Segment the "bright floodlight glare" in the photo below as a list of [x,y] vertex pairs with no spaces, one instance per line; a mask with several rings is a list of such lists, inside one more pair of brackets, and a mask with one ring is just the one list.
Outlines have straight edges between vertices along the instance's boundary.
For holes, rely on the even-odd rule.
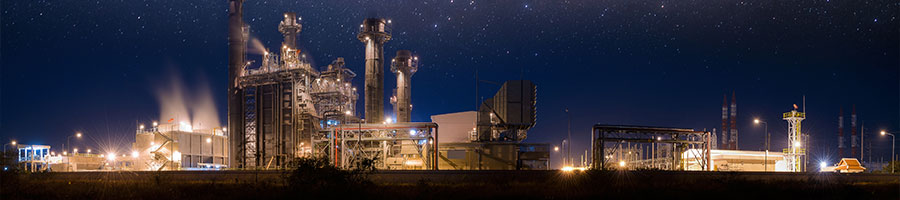
[[880,134],[882,135],[886,135],[886,132],[885,131],[881,131]]
[[347,115],[351,115],[351,112],[349,111],[345,111],[346,116]]
[[12,145],[16,145],[18,143],[16,141],[12,141],[11,143]]
[[158,126],[158,122],[155,121],[152,123],[153,127],[154,127]]
[[825,169],[823,168],[827,167],[827,163],[823,161],[821,162],[820,163],[820,169]]
[[137,158],[139,155],[140,154],[136,151],[132,151],[131,155],[132,155],[133,158]]
[[412,137],[413,136],[418,132],[415,130],[410,130],[409,133]]
[[800,147],[801,145],[801,143],[799,142],[794,142],[793,146],[796,147]]
[[78,138],[82,137],[82,133],[78,132],[77,134],[76,132],[76,137],[80,137]]
[[559,151],[559,147],[557,146],[555,146],[554,149],[554,151]]
[[626,165],[625,161],[620,161],[619,164],[620,167],[625,167],[625,163]]
[[88,148],[87,153],[91,153],[91,151],[93,150],[89,149]]
[[139,124],[139,129],[144,129],[145,128],[143,124],[141,124],[140,126]]
[[107,153],[109,154],[105,157],[109,160],[115,160],[116,156],[116,154],[114,153]]
[[211,143],[212,141],[212,139],[211,138],[207,138],[206,141],[207,143]]
[[757,124],[761,123],[760,122],[759,119],[754,119],[754,123]]
[[574,168],[570,166],[566,166],[560,169],[565,172],[570,172],[574,170]]

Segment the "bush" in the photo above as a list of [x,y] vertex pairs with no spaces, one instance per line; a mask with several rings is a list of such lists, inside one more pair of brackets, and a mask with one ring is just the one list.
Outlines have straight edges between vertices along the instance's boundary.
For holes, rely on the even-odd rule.
[[325,158],[307,158],[299,159],[294,165],[296,166],[287,177],[287,183],[290,190],[301,193],[304,195],[323,196],[339,196],[352,195],[364,193],[366,188],[372,184],[367,178],[367,174],[371,172],[374,168],[371,161],[365,161],[355,162],[355,169],[351,170],[343,170],[335,166]]

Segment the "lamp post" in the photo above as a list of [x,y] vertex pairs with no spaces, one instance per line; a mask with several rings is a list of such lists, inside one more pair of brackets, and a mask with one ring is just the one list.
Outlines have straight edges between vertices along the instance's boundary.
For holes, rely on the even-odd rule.
[[894,168],[895,154],[895,135],[889,132],[883,130],[879,133],[881,133],[881,135],[887,135],[892,137],[892,149],[891,165],[891,173],[894,173]]
[[566,162],[568,163],[572,162],[570,155],[571,153],[571,116],[567,107],[566,106],[565,110],[567,117],[568,122],[567,123],[567,132],[568,136],[567,139],[569,142],[568,146],[566,146]]
[[[67,136],[66,140],[67,142],[66,141],[66,146],[67,146],[71,147],[70,143],[70,139],[73,137],[76,137],[80,139],[82,137],[82,133],[80,132],[76,132],[76,134],[74,135]],[[64,146],[63,149],[66,149]]]
[[[568,154],[565,154],[564,158],[563,159],[563,167],[564,167],[568,166],[568,162],[567,157],[568,159]],[[562,146],[564,150],[567,146],[567,140],[565,139],[563,140],[562,141],[561,146]]]
[[767,157],[769,152],[769,135],[767,125],[767,123],[758,119],[755,119],[753,123],[758,124],[762,123],[763,124],[765,128],[764,127],[765,134],[764,132],[765,146],[764,166],[764,171],[767,171],[768,169],[767,165],[768,161]]
[[14,147],[15,149],[16,147],[17,142],[13,140],[14,141],[9,142],[11,143],[4,144],[3,149],[4,156],[6,156],[7,151],[6,151],[8,147],[6,146],[9,145],[10,145]]

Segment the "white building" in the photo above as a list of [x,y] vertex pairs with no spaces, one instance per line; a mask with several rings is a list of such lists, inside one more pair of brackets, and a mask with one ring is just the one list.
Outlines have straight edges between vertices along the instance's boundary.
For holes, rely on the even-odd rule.
[[226,131],[218,128],[208,129],[194,129],[188,124],[183,122],[176,124],[160,124],[147,129],[137,129],[135,141],[132,146],[132,156],[135,157],[134,169],[139,170],[194,170],[227,168],[228,164],[228,137]]
[[[789,171],[783,153],[779,152],[753,151],[731,150],[710,150],[710,163],[713,171],[750,171],[761,172],[765,171],[772,172],[785,172]],[[703,156],[704,149],[689,149],[683,153],[682,158],[683,169],[690,171],[697,171],[702,170],[702,163],[698,163],[703,159],[697,159]]]

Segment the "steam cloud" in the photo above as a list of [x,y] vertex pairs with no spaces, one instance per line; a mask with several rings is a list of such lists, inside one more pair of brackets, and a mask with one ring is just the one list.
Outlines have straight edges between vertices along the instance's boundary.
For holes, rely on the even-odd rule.
[[266,49],[260,40],[254,37],[253,37],[249,39],[249,44],[247,52],[249,54],[258,55],[262,55],[267,51]]
[[170,123],[170,118],[172,123],[188,122],[195,129],[207,129],[221,126],[215,104],[211,89],[203,77],[199,79],[199,83],[192,92],[184,85],[181,77],[176,73],[170,73],[168,82],[161,84],[163,86],[156,88],[156,95],[160,108],[160,123]]

